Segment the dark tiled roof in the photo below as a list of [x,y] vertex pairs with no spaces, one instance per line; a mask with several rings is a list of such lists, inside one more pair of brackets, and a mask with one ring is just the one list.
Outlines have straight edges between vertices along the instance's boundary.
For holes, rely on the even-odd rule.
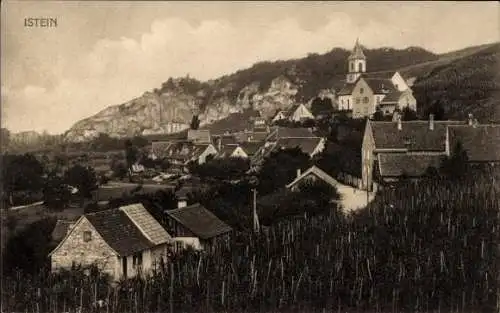
[[255,110],[247,109],[242,112],[229,114],[226,118],[216,121],[209,125],[202,127],[204,129],[209,129],[212,134],[217,135],[228,133],[233,133],[246,130],[251,128],[253,123],[250,121],[253,119],[260,116],[259,112]]
[[110,247],[122,256],[127,256],[143,250],[149,249],[155,246],[155,244],[149,241],[127,216],[127,215],[118,208],[87,214],[85,216]]
[[262,143],[260,142],[242,142],[240,145],[241,148],[250,156],[254,155],[257,151],[262,145]]
[[298,147],[302,150],[301,151],[307,154],[312,154],[317,146],[318,146],[322,139],[320,137],[317,137],[313,138],[281,138],[277,141],[276,146],[277,149],[282,148],[286,148],[284,149]]
[[382,99],[381,104],[393,104],[398,102],[399,100],[399,99],[403,93],[404,92],[397,91],[393,91],[389,93]]
[[173,145],[173,142],[171,141],[153,141],[151,147],[151,152],[155,154],[157,156],[164,156],[165,154],[165,152],[172,143]]
[[457,121],[434,121],[434,130],[429,130],[429,121],[403,121],[401,131],[397,127],[397,122],[386,122],[370,121],[371,126],[375,143],[375,149],[407,149],[410,151],[445,151],[446,137],[446,127],[449,125],[464,123]]
[[307,170],[298,177],[297,177],[290,183],[285,187],[290,188],[299,183],[305,178],[312,174],[321,179],[325,182],[331,186],[338,186],[338,182],[332,177],[328,174],[319,168],[315,166],[313,166]]
[[464,125],[459,126],[449,126],[450,152],[452,152],[457,143],[461,142],[463,147],[467,152],[469,161],[477,162],[500,161],[500,125],[478,125],[474,126]]
[[385,71],[381,72],[375,72],[363,73],[362,76],[363,78],[372,79],[391,79],[394,75],[397,72],[393,71]]
[[222,146],[222,147],[218,154],[218,157],[224,158],[226,157],[230,157],[230,156],[238,146],[239,145],[224,145],[226,146]]
[[164,157],[179,160],[186,162],[197,158],[206,150],[209,144],[194,144],[190,142],[178,142],[169,146],[165,151]]
[[281,127],[277,127],[276,129],[269,134],[268,139],[279,138],[316,138],[316,137],[309,128],[303,128]]
[[189,129],[187,135],[187,140],[199,143],[209,143],[211,142],[210,131],[205,129],[196,129],[198,130]]
[[345,83],[343,87],[341,89],[337,94],[338,96],[347,95],[353,94],[352,93],[352,92],[356,84],[357,83]]
[[235,136],[233,135],[221,135],[223,136],[216,137],[214,141],[215,144],[218,144],[218,139],[222,140],[221,141],[221,145],[233,145],[237,144],[237,140]]
[[215,216],[215,215],[200,204],[196,204],[178,209],[166,211],[166,214],[188,229],[197,236],[202,239],[209,239],[225,233],[230,232],[232,228]]
[[365,79],[366,82],[375,94],[389,94],[393,92],[397,92],[398,91],[390,79],[382,79],[369,78]]
[[378,158],[381,177],[397,177],[405,174],[411,177],[418,177],[423,175],[429,167],[439,168],[442,159],[445,155],[426,155],[418,154],[420,155],[400,153],[379,153]]

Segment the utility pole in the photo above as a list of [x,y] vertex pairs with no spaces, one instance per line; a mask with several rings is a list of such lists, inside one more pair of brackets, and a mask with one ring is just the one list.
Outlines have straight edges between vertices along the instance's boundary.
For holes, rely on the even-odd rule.
[[253,204],[252,202],[253,208],[253,223],[254,233],[258,234],[260,230],[260,225],[257,210],[257,193],[258,179],[254,176],[253,175],[250,179],[250,185],[252,186],[253,200]]

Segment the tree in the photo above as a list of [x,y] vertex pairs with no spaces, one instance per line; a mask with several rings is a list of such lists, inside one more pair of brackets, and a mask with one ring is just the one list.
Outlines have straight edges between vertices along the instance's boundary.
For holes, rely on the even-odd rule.
[[51,234],[56,222],[55,218],[46,218],[30,224],[18,233],[14,234],[6,243],[5,249],[2,254],[3,262],[3,270],[4,274],[13,272],[17,269],[23,270],[25,273],[34,274],[40,271],[44,267],[48,267],[50,264],[47,257],[48,253],[55,247],[51,244]]
[[426,114],[428,116],[431,114],[435,115],[434,116],[434,120],[444,120],[446,119],[445,114],[445,110],[442,102],[440,102],[442,101],[438,99],[434,101],[431,106],[427,109]]
[[223,180],[229,180],[236,179],[244,177],[245,173],[250,169],[250,163],[248,159],[241,158],[235,157],[230,157],[232,158],[216,159],[210,160],[204,163],[199,165],[195,163],[190,167],[190,172],[203,178],[213,178]]
[[97,177],[95,171],[90,167],[85,167],[78,164],[70,168],[65,172],[64,179],[66,183],[77,188],[80,195],[85,198],[91,198],[91,192],[97,189]]
[[132,165],[136,163],[138,160],[139,152],[137,148],[135,147],[130,139],[125,140],[125,152],[126,160],[127,170],[129,174],[129,180],[131,180],[130,171],[132,167]]
[[403,108],[401,115],[402,115],[402,119],[403,121],[407,121],[416,120],[418,117],[416,111],[412,110],[411,108],[407,106],[408,107]]
[[308,155],[302,152],[300,148],[292,148],[284,149],[272,152],[270,156],[265,159],[258,176],[259,182],[259,192],[263,194],[267,194],[285,186],[292,181],[296,174],[298,169],[305,170],[310,167],[312,163]]
[[14,193],[20,192],[26,194],[21,197],[25,199],[22,202],[30,199],[32,194],[41,190],[43,186],[43,177],[45,170],[45,166],[39,161],[36,158],[33,154],[26,154],[22,155],[6,155],[2,156],[3,164],[4,168],[3,169],[2,177],[4,189],[11,205],[14,205]]
[[448,178],[453,179],[460,179],[464,177],[467,173],[468,169],[468,158],[467,151],[463,147],[462,142],[458,141],[455,146],[450,156],[443,158],[440,167],[441,172]]
[[383,121],[384,119],[384,115],[380,107],[381,106],[377,106],[374,114],[373,115],[373,120],[376,121]]
[[193,115],[192,120],[190,125],[190,129],[195,130],[197,130],[199,128],[200,122],[198,116],[199,115]]
[[44,204],[50,209],[56,211],[61,211],[67,208],[70,202],[71,198],[71,191],[60,176],[58,176],[56,171],[52,171],[48,176],[45,182],[45,185],[43,189],[43,196]]

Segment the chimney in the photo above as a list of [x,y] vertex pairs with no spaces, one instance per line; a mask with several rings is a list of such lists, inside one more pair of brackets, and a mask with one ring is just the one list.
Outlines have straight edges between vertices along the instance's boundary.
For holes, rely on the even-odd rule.
[[473,125],[473,114],[469,113],[468,116],[468,125],[471,126]]
[[434,130],[434,114],[430,114],[429,117],[429,128],[430,130]]
[[300,177],[301,173],[301,169],[299,167],[296,171],[296,174],[297,178]]
[[397,118],[397,126],[398,130],[402,130],[402,125],[401,116],[398,115]]

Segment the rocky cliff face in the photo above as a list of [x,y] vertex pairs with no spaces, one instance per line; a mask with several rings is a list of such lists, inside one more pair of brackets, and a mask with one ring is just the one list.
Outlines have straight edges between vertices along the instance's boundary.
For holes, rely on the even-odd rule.
[[[297,93],[297,87],[283,76],[277,76],[271,83],[267,90],[261,91],[259,82],[254,82],[242,88],[234,100],[230,95],[235,92],[234,87],[229,84],[222,86],[211,84],[205,84],[192,88],[186,87],[193,79],[178,79],[169,81],[169,86],[165,86],[160,90],[145,93],[140,97],[119,105],[111,106],[93,116],[78,122],[66,132],[65,137],[67,141],[75,142],[84,141],[97,137],[99,133],[105,133],[115,137],[129,137],[137,135],[164,134],[179,132],[188,128],[193,115],[198,115],[202,126],[216,121],[225,118],[232,113],[240,112],[249,108],[259,110],[264,117],[271,117],[278,110],[286,109],[295,103],[294,97]],[[201,103],[205,102],[203,109]]]

